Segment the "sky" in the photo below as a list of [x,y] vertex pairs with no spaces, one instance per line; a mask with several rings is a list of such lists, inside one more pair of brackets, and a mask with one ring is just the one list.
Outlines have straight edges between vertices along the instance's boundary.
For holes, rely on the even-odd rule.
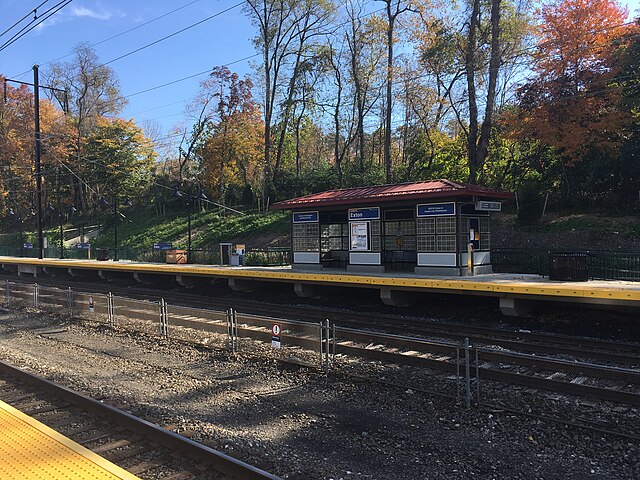
[[[69,54],[77,44],[84,42],[92,45],[131,29],[135,30],[94,46],[101,62],[108,63],[120,80],[121,92],[130,102],[120,116],[124,118],[133,118],[137,124],[144,126],[156,122],[162,134],[168,136],[175,127],[185,123],[185,107],[196,95],[199,83],[214,66],[225,65],[242,76],[251,72],[250,62],[260,61],[251,40],[256,32],[243,11],[241,0],[73,0],[41,25],[2,50],[2,45],[11,38],[15,30],[0,36],[0,72],[9,78],[25,81],[33,81],[32,65],[38,63],[44,72],[52,60],[69,61],[71,57],[59,58]],[[0,0],[0,33],[44,2],[44,0]],[[170,38],[120,59],[119,57],[212,16],[204,22]],[[627,5],[632,14],[640,9],[640,0],[627,0],[620,3]],[[40,14],[62,0],[48,0],[39,10]],[[188,76],[192,78],[159,88],[155,87],[181,79]],[[20,27],[32,19],[31,15]]]
[[[130,102],[120,116],[124,118],[134,118],[139,125],[144,125],[150,121],[156,122],[167,136],[175,126],[185,121],[185,106],[196,95],[199,83],[214,66],[226,65],[256,54],[252,41],[254,31],[242,8],[240,0],[129,0],[74,0],[38,27],[31,31],[11,45],[0,51],[0,72],[9,78],[33,82],[32,65],[38,62],[41,73],[46,70],[51,60],[68,61],[73,57],[60,58],[70,53],[75,45],[83,42],[94,44],[132,28],[140,27],[131,32],[95,46],[95,50],[101,62],[105,63],[214,15],[219,15],[157,44],[109,64],[119,79],[122,93]],[[34,8],[41,4],[44,0],[0,0],[0,32],[4,31]],[[229,66],[231,70],[243,75],[251,72],[248,59]],[[192,78],[144,93],[139,92],[198,73],[203,73]],[[38,10],[42,13],[61,0],[50,0]],[[0,46],[9,40],[16,30],[0,37]],[[143,24],[179,8],[179,10],[147,25]]]

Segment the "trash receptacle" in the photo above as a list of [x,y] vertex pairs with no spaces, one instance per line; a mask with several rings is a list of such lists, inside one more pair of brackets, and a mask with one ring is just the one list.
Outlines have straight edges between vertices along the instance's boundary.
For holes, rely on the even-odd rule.
[[219,244],[220,246],[220,255],[221,265],[231,265],[231,257],[233,253],[233,243],[229,242],[223,242]]
[[561,281],[589,281],[589,255],[585,252],[576,252],[572,253],[549,253],[549,276],[550,280]]
[[101,261],[105,261],[109,259],[109,253],[108,249],[103,248],[99,248],[97,249],[96,250],[96,260]]

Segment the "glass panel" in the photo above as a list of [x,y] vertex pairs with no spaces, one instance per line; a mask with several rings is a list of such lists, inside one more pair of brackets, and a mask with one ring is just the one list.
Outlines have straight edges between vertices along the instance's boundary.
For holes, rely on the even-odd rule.
[[436,243],[434,235],[421,235],[417,237],[417,252],[435,252],[436,248]]
[[417,234],[420,235],[431,235],[435,234],[435,218],[418,218],[416,222]]
[[437,235],[437,252],[455,252],[455,248],[456,236],[454,235]]
[[437,234],[452,234],[456,233],[456,217],[438,217],[437,220]]

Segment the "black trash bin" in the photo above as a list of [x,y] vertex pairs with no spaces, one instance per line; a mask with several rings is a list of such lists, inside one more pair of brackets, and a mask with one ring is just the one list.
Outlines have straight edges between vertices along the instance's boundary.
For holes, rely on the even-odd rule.
[[589,255],[584,252],[575,252],[571,253],[549,253],[549,276],[550,280],[563,281],[589,281]]
[[97,248],[99,249],[96,249],[96,260],[101,261],[105,261],[109,259],[109,253],[108,249],[101,248]]

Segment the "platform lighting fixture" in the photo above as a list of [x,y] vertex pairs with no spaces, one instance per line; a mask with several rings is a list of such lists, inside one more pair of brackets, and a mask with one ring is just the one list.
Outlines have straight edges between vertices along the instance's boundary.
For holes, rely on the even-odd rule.
[[[190,192],[186,194],[186,207],[188,207],[188,234],[187,257],[187,262],[192,264],[192,217],[193,205],[196,200],[207,201],[208,199],[202,188],[203,187],[199,187],[197,196]],[[185,195],[176,186],[171,195],[172,198],[181,198],[185,197]]]
[[21,257],[23,256],[24,242],[24,220],[18,209],[18,213],[17,214],[13,207],[9,207],[8,211],[8,215],[12,217],[18,216],[18,220],[20,225],[20,244],[19,249],[20,251],[19,256]]
[[[118,197],[117,192],[114,192],[113,203],[110,205],[103,195],[99,201],[100,206],[105,207],[110,206],[113,208],[114,230],[114,256],[113,260],[118,262],[118,213],[119,215],[118,206]],[[129,198],[127,197],[121,205],[123,207],[131,207],[133,204]]]

